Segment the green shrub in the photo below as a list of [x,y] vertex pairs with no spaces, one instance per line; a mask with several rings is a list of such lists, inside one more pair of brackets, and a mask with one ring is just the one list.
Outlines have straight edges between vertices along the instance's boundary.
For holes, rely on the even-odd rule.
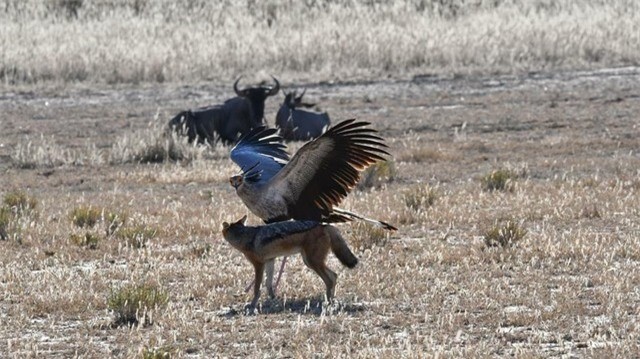
[[115,313],[115,323],[118,325],[135,325],[140,324],[145,325],[153,323],[153,312],[165,306],[168,301],[168,296],[165,291],[153,285],[147,284],[141,285],[131,285],[112,291],[107,301],[108,308]]

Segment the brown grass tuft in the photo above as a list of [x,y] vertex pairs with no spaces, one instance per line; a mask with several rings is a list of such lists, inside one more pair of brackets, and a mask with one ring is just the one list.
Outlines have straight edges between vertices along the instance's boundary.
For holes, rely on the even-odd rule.
[[438,197],[437,190],[427,185],[417,185],[408,190],[404,192],[403,198],[406,206],[411,209],[415,211],[425,210],[433,205]]
[[388,240],[389,232],[381,227],[364,222],[352,222],[351,225],[350,238],[349,243],[356,249],[360,251],[371,248],[375,246],[384,246]]
[[74,208],[69,214],[69,217],[74,225],[80,228],[86,227],[91,228],[95,226],[95,225],[101,218],[102,213],[101,210],[91,207],[83,206]]
[[126,227],[120,228],[116,233],[117,237],[124,240],[126,245],[133,248],[144,248],[149,240],[155,237],[157,233],[157,229],[150,227],[146,225],[134,225],[136,226]]
[[164,307],[168,301],[168,295],[164,290],[155,285],[147,284],[140,285],[128,285],[112,291],[107,301],[108,309],[115,313],[115,325],[139,325],[137,324],[148,325],[153,324],[154,316],[158,310]]
[[385,161],[380,161],[374,164],[361,173],[361,178],[357,186],[358,189],[363,190],[369,188],[378,188],[384,184],[393,181],[396,175],[395,163],[390,160]]
[[507,220],[506,223],[501,224],[497,223],[491,228],[485,232],[483,236],[486,247],[493,247],[500,246],[504,248],[511,247],[524,238],[527,233],[527,231],[523,228],[515,220]]
[[520,176],[516,172],[506,169],[500,169],[492,171],[481,179],[481,184],[483,189],[487,191],[506,191],[511,192],[515,190],[515,185],[514,180]]

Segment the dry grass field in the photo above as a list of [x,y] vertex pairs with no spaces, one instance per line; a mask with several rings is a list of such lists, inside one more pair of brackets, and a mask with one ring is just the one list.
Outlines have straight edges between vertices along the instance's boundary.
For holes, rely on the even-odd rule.
[[[190,1],[182,3],[200,10],[201,18],[190,17],[170,1],[85,1],[73,12],[74,0],[5,1],[0,17],[0,129],[0,358],[199,358],[220,357],[363,358],[498,357],[627,358],[640,356],[640,67],[637,2],[633,1],[394,1],[386,5],[376,1],[243,2],[239,5]],[[163,133],[163,126],[178,110],[221,102],[232,95],[232,79],[243,73],[247,82],[265,79],[273,72],[286,90],[307,88],[307,97],[329,112],[334,122],[353,117],[371,122],[389,144],[390,159],[370,170],[342,207],[395,224],[400,230],[389,234],[361,224],[338,224],[361,263],[348,271],[331,255],[329,265],[339,274],[335,304],[323,304],[324,283],[295,256],[288,265],[274,301],[263,296],[257,313],[246,315],[244,309],[252,295],[243,291],[254,275],[250,264],[221,237],[222,221],[235,221],[248,212],[227,182],[239,170],[228,158],[229,147],[195,147]],[[266,100],[266,119],[272,126],[282,95]],[[295,55],[284,55],[287,31],[295,30]],[[193,45],[214,35],[233,39],[202,48]],[[267,51],[267,57],[249,56],[257,50]],[[255,39],[244,47],[239,38]],[[289,143],[292,152],[303,144]],[[188,19],[195,27],[179,26]],[[298,17],[286,11],[306,11]],[[249,224],[261,223],[250,214]]]
[[[344,206],[396,224],[401,230],[386,237],[373,229],[356,225],[340,225],[362,262],[353,270],[344,270],[332,256],[329,264],[338,271],[337,305],[321,308],[322,282],[296,258],[288,267],[276,301],[263,300],[260,315],[244,316],[243,307],[251,298],[242,291],[252,277],[251,266],[220,237],[221,222],[237,219],[247,212],[226,181],[237,170],[227,157],[228,148],[193,148],[177,143],[185,160],[135,164],[133,152],[155,147],[159,125],[186,103],[217,101],[229,93],[228,86],[191,87],[143,86],[99,90],[76,88],[67,91],[5,92],[0,104],[4,118],[0,145],[3,201],[21,204],[8,215],[7,239],[0,242],[0,316],[0,351],[11,357],[133,357],[167,352],[178,357],[503,357],[630,357],[638,354],[640,285],[640,200],[639,153],[640,69],[626,69],[494,77],[432,77],[403,81],[308,86],[308,93],[337,119],[355,116],[370,121],[388,141],[393,159],[374,186],[354,191]],[[118,325],[117,314],[110,305],[115,293],[132,286],[157,289],[165,300],[152,301],[147,325]],[[501,246],[494,230],[509,226],[513,229]],[[500,178],[508,178],[503,189],[489,190],[487,185]],[[276,101],[268,101],[267,117],[274,115]],[[21,192],[34,201],[14,199]]]

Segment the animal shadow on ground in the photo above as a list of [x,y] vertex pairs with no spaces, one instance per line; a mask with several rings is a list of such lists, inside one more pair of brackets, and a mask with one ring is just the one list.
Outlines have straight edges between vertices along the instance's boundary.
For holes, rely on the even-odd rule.
[[225,308],[218,312],[219,317],[231,318],[240,315],[271,314],[276,314],[285,312],[316,316],[341,313],[353,314],[364,311],[365,307],[363,303],[345,303],[335,300],[331,303],[327,303],[322,297],[300,299],[291,301],[287,300],[286,302],[280,298],[269,299],[260,303],[255,309],[248,306],[243,306],[237,309],[233,307]]

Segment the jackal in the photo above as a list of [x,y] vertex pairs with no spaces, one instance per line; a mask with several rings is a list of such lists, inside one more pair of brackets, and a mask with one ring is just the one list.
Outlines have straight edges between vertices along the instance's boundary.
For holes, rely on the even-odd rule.
[[[342,264],[349,268],[355,267],[358,261],[336,227],[313,221],[285,221],[259,226],[245,226],[246,215],[238,221],[230,224],[224,221],[222,233],[225,239],[235,248],[242,252],[255,268],[254,296],[250,307],[255,307],[259,299],[265,264],[277,257],[300,253],[305,264],[319,275],[326,285],[326,296],[329,301],[333,298],[337,275],[325,265],[328,252],[332,251]],[[270,291],[269,295],[273,296],[274,292]]]

